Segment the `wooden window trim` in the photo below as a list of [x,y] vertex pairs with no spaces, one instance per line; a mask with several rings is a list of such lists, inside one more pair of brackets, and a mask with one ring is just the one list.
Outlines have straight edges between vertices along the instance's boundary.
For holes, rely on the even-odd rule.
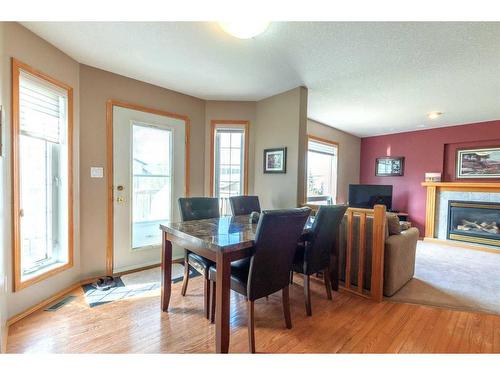
[[190,192],[190,132],[191,122],[188,116],[176,113],[147,107],[123,101],[110,99],[106,102],[106,135],[107,149],[106,153],[107,183],[107,236],[106,259],[106,271],[107,275],[113,275],[113,258],[114,244],[113,240],[114,228],[114,196],[113,179],[114,175],[113,144],[113,109],[115,106],[177,119],[184,121],[185,125],[185,196],[189,198]]
[[[73,179],[73,88],[66,84],[12,57],[12,144],[11,150],[12,164],[12,214],[13,226],[12,230],[13,240],[13,290],[16,292],[37,283],[63,271],[67,270],[73,267],[74,263],[74,234]],[[20,214],[20,194],[19,190],[20,186],[19,181],[20,177],[19,148],[19,137],[20,125],[19,118],[20,114],[19,91],[19,79],[21,70],[50,83],[66,91],[68,103],[67,114],[68,125],[67,132],[68,162],[68,261],[67,263],[49,270],[27,280],[23,281],[21,277]]]
[[245,141],[244,148],[245,146],[244,159],[244,174],[243,191],[244,195],[248,195],[249,173],[249,130],[250,122],[245,120],[211,120],[210,125],[210,196],[214,198],[214,178],[215,150],[215,130],[219,127],[227,128],[229,127],[242,128],[243,126],[244,132]]
[[[340,145],[338,142],[334,141],[324,138],[308,134],[306,138],[306,153],[310,152],[309,151],[309,141],[314,141],[334,146],[337,148],[337,177],[336,196],[338,196],[338,177],[339,165]],[[305,177],[304,182],[305,186],[304,191],[304,196],[302,197],[303,201],[302,205],[307,205],[311,207],[318,208],[318,205],[311,204],[307,202],[307,194],[308,192],[307,187],[308,165],[308,161],[306,156],[306,170],[304,175]]]
[[311,135],[308,135],[307,138],[308,144],[310,140],[311,140],[322,143],[323,143],[338,147],[336,148],[338,149],[339,147],[339,143],[334,141],[333,141],[323,138]]

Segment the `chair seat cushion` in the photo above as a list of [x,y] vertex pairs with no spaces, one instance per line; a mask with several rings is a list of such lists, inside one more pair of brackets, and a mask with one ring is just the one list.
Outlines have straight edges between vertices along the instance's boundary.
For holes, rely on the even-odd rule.
[[189,252],[188,255],[188,262],[191,267],[192,267],[201,274],[205,276],[209,275],[208,274],[208,269],[215,264],[215,263],[210,260],[199,255],[191,252]]
[[[247,296],[247,285],[250,266],[250,258],[246,258],[231,263],[231,289],[243,295]],[[209,270],[209,279],[216,282],[216,276],[217,270],[215,266],[211,266]]]

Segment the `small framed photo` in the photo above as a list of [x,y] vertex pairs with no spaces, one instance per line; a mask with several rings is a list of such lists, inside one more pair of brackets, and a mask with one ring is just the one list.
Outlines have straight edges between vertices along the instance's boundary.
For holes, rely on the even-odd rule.
[[382,157],[376,159],[376,167],[375,176],[404,176],[404,157]]
[[495,147],[493,148],[488,148],[466,149],[457,150],[456,167],[456,178],[477,178],[475,179],[482,178],[486,179],[489,178],[500,178],[500,147]]
[[286,173],[286,166],[287,148],[286,147],[282,148],[264,149],[264,173]]

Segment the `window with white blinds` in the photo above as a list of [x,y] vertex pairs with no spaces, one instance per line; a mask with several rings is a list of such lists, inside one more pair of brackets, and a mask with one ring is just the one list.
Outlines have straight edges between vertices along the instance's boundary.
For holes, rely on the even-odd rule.
[[45,76],[31,69],[25,69],[14,64],[13,75],[14,92],[18,94],[18,100],[14,102],[13,115],[17,117],[16,135],[13,140],[16,144],[14,156],[17,165],[13,178],[18,181],[18,188],[14,196],[14,207],[19,210],[16,218],[18,231],[15,236],[17,256],[16,289],[25,282],[43,278],[50,271],[70,265],[70,256],[72,249],[70,229],[72,225],[70,161],[72,152],[68,139],[71,133],[68,112],[70,92],[64,85],[58,86],[53,79],[44,79]]
[[64,142],[64,123],[66,119],[67,96],[66,92],[47,82],[33,76],[21,70],[19,81],[20,125],[20,130],[21,134],[43,139],[50,142],[57,143]]
[[336,156],[337,149],[337,145],[330,144],[314,141],[309,141],[309,151],[311,152],[315,152],[333,156]]
[[311,138],[308,143],[307,174],[307,201],[313,203],[319,204],[323,203],[332,204],[336,203],[337,181],[337,159],[338,147],[336,144],[319,141]]

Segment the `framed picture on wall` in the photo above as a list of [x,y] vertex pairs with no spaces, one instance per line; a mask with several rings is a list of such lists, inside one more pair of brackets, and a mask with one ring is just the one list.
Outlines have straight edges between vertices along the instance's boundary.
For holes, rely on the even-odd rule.
[[381,157],[376,159],[376,165],[375,176],[404,176],[404,157]]
[[493,178],[497,179],[500,178],[500,147],[495,147],[491,148],[487,148],[465,149],[457,150],[456,165],[456,178]]
[[286,165],[287,149],[287,147],[280,148],[266,149],[264,151],[264,173],[286,173]]

